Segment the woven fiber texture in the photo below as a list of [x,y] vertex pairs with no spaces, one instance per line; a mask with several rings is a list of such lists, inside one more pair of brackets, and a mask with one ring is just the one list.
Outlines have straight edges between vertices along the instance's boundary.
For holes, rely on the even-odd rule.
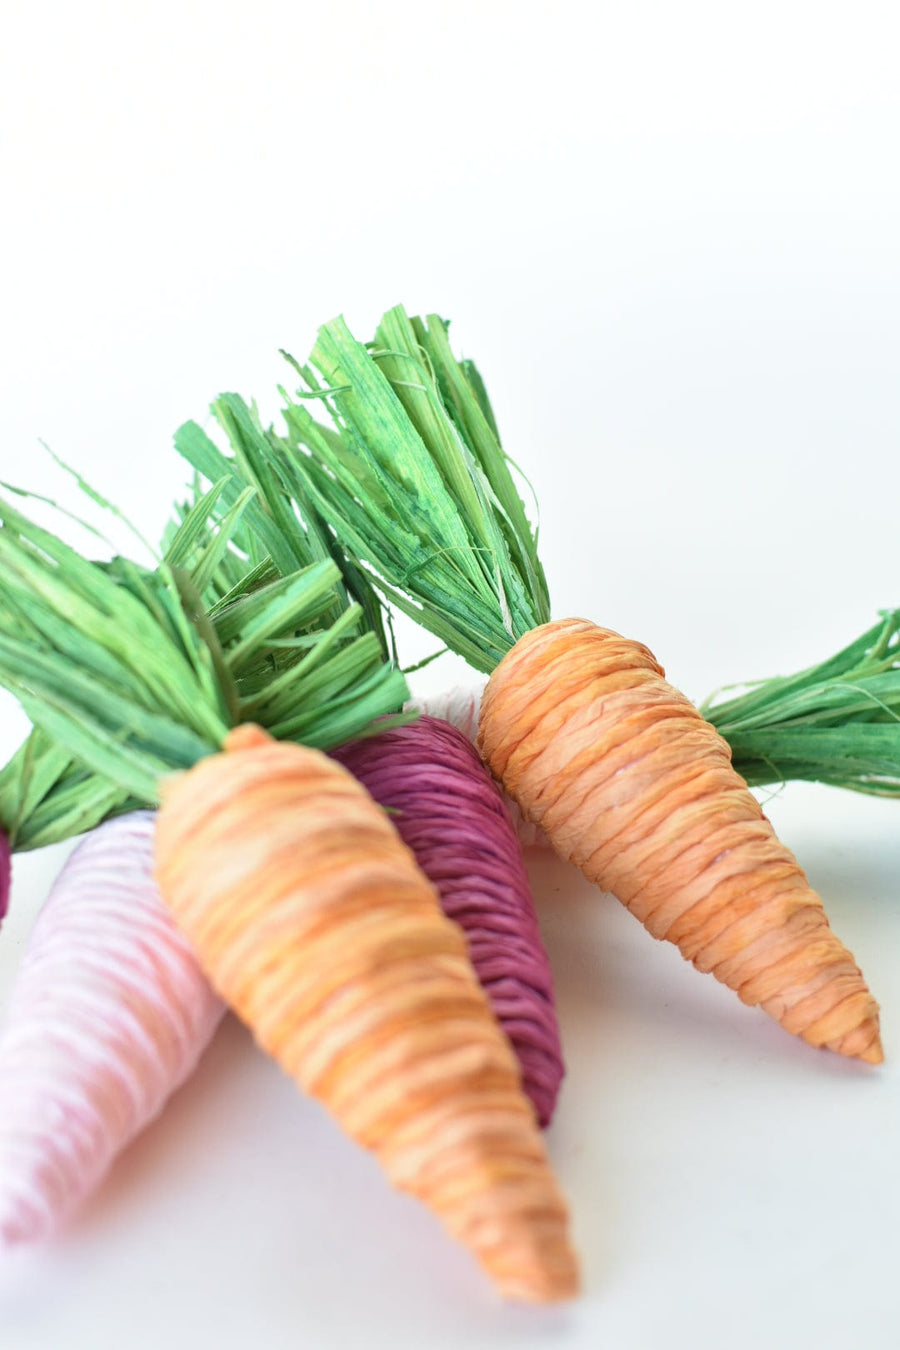
[[39,915],[13,988],[0,1049],[0,1235],[9,1244],[48,1236],[101,1179],[122,1148],[159,1113],[171,1093],[188,1077],[211,1038],[224,1010],[162,903],[153,876],[154,814],[144,811],[110,821],[85,838],[70,856]]
[[[447,690],[411,699],[405,706],[410,710],[448,722],[474,744],[476,740],[484,684],[474,686],[454,686]],[[544,832],[525,817],[516,803],[503,792],[501,793],[521,847],[550,848],[549,842]]]
[[568,619],[542,626],[522,638],[492,673],[482,703],[478,740],[484,758],[529,819],[544,828],[554,848],[604,890],[613,892],[654,936],[676,943],[683,956],[736,991],[745,1003],[760,1006],[788,1030],[813,1044],[876,1063],[882,1059],[877,1008],[855,961],[831,930],[822,904],[791,852],[779,842],[761,807],[732,767],[729,745],[684,696],[664,680],[663,670],[647,647],[584,620]]
[[345,746],[334,754],[359,779],[379,804],[391,811],[395,827],[440,895],[443,910],[466,932],[472,963],[522,1066],[523,1084],[544,1126],[551,1120],[564,1070],[550,968],[539,931],[530,885],[520,849],[500,792],[465,735],[445,721],[427,715],[410,724]]
[[419,1197],[471,1251],[506,1296],[546,1302],[571,1297],[578,1285],[576,1260],[569,1241],[567,1208],[553,1176],[532,1108],[521,1089],[517,1062],[469,962],[464,934],[442,913],[437,894],[383,812],[348,771],[320,752],[272,740],[260,729],[245,724],[227,735],[222,752],[163,782],[155,861],[160,888],[218,990],[298,1085],[318,1098],[351,1137],[374,1152],[393,1183]]

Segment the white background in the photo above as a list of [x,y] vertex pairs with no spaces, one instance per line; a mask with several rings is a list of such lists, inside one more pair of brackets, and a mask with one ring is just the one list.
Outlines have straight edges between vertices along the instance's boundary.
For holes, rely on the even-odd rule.
[[[453,3],[103,3],[6,5],[0,49],[0,476],[78,503],[37,442],[43,438],[155,536],[184,477],[170,435],[223,389],[238,389],[275,415],[280,345],[305,356],[319,323],[341,310],[364,337],[391,303],[451,316],[457,348],[479,360],[509,449],[527,471],[541,503],[541,541],[557,616],[580,612],[649,643],[679,685],[697,699],[726,682],[786,671],[832,652],[900,599],[897,531],[900,320],[898,31],[894,4]],[[546,858],[531,864],[557,984],[570,1071],[549,1144],[572,1205],[587,1287],[579,1303],[552,1312],[504,1307],[424,1211],[389,1192],[374,1168],[227,1023],[196,1078],[122,1161],[101,1194],[57,1245],[10,1259],[0,1272],[0,1338],[5,1350],[263,1346],[520,1347],[896,1347],[900,1342],[896,1252],[900,1205],[899,805],[790,785],[767,808],[801,859],[882,1002],[888,1065],[872,1072],[810,1052],[649,939],[625,912]],[[17,859],[12,913],[0,936],[0,997],[9,988],[28,928],[66,850]],[[455,680],[460,664],[445,661],[427,671],[430,687]],[[14,746],[23,724],[5,702],[4,749]],[[429,649],[410,635],[407,656]]]

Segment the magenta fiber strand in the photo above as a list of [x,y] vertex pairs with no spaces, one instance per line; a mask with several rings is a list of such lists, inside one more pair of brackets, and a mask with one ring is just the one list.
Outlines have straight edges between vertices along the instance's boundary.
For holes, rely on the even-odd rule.
[[[456,686],[439,693],[411,699],[406,706],[412,711],[442,719],[461,731],[472,744],[476,741],[481,702],[484,688],[483,684],[477,686]],[[524,818],[517,804],[503,793],[503,797],[517,836],[522,847],[550,848],[549,842],[543,830]]]
[[516,836],[499,790],[468,739],[445,721],[425,716],[415,722],[342,747],[334,756],[356,776],[378,803],[391,811],[395,827],[440,895],[444,912],[461,926],[467,935],[473,966],[519,1058],[526,1091],[534,1105],[541,1125],[549,1124],[564,1071],[550,969],[537,922],[529,881]]

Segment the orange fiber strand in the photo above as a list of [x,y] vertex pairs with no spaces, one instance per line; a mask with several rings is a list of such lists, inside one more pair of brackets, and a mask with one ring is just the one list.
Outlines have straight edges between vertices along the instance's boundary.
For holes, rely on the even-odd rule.
[[550,1169],[533,1109],[521,1089],[517,1060],[493,1016],[470,964],[463,934],[441,911],[439,900],[385,814],[346,770],[315,750],[275,741],[257,727],[243,726],[229,734],[224,750],[165,783],[157,827],[157,876],[163,895],[218,992],[250,1026],[260,1044],[302,1088],[319,1098],[350,1136],[376,1154],[393,1184],[418,1196],[474,1254],[505,1296],[532,1301],[554,1301],[574,1296],[578,1281],[566,1207]]
[[647,648],[585,620],[569,619],[540,626],[520,639],[491,675],[482,704],[478,741],[487,763],[530,822],[544,829],[556,851],[606,891],[613,892],[655,937],[675,942],[686,959],[734,989],[745,1003],[760,1006],[786,1029],[814,1045],[877,1064],[882,1060],[877,1007],[853,958],[831,931],[822,903],[789,850],[780,843],[757,801],[732,767],[730,747],[682,694],[665,681],[664,671]]

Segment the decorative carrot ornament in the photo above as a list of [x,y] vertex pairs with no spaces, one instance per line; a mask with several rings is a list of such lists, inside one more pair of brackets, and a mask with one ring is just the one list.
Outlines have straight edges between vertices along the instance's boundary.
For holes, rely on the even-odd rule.
[[[500,791],[469,742],[446,723],[429,717],[348,743],[333,754],[391,814],[395,827],[438,892],[444,912],[465,931],[474,968],[521,1063],[524,1091],[533,1102],[542,1126],[550,1123],[564,1072],[551,970],[542,941],[522,853]],[[348,592],[362,608],[366,624],[388,651],[381,604],[368,579],[339,552],[292,472],[286,448],[271,431],[265,433],[254,411],[239,396],[228,393],[211,404],[211,411],[227,437],[233,454],[227,458],[196,423],[186,423],[176,435],[176,445],[201,477],[225,484],[221,505],[237,499],[244,483],[258,492],[236,537],[249,557],[264,538],[286,568],[307,554],[309,561],[335,554]]]
[[7,586],[0,622],[0,680],[17,695],[34,724],[55,735],[78,762],[150,806],[159,801],[155,867],[162,895],[220,995],[246,1019],[260,1042],[302,1086],[319,1097],[352,1136],[376,1153],[392,1181],[427,1202],[509,1296],[543,1301],[569,1297],[578,1283],[565,1210],[509,1044],[493,1018],[467,956],[464,935],[441,912],[438,899],[383,812],[344,769],[315,748],[277,739],[298,735],[326,746],[358,732],[398,702],[399,674],[382,665],[375,640],[352,636],[352,616],[311,635],[312,622],[336,604],[337,567],[318,564],[243,597],[236,614],[225,599],[214,624],[207,621],[192,587],[167,565],[152,574],[122,563],[114,572],[88,562],[3,503],[0,554]]
[[735,768],[754,786],[803,779],[874,795],[900,796],[900,608],[883,611],[879,621],[833,656],[789,676],[756,681],[729,698],[727,689],[715,693],[701,705],[701,712],[730,743]]
[[[676,942],[683,955],[812,1044],[875,1063],[882,1059],[877,1008],[853,958],[832,933],[822,905],[793,856],[778,840],[755,799],[732,766],[728,745],[682,694],[665,681],[663,669],[646,647],[582,619],[550,622],[547,590],[530,527],[512,478],[482,382],[472,364],[454,359],[441,318],[411,319],[399,307],[386,314],[369,349],[355,341],[342,318],[323,326],[308,366],[298,366],[304,403],[287,399],[286,417],[299,471],[304,472],[316,506],[356,561],[372,568],[385,595],[478,669],[490,673],[477,737],[484,759],[529,820],[545,830],[556,850],[605,890],[613,891],[655,936]],[[321,425],[308,410],[311,399],[327,410],[331,423]]]

